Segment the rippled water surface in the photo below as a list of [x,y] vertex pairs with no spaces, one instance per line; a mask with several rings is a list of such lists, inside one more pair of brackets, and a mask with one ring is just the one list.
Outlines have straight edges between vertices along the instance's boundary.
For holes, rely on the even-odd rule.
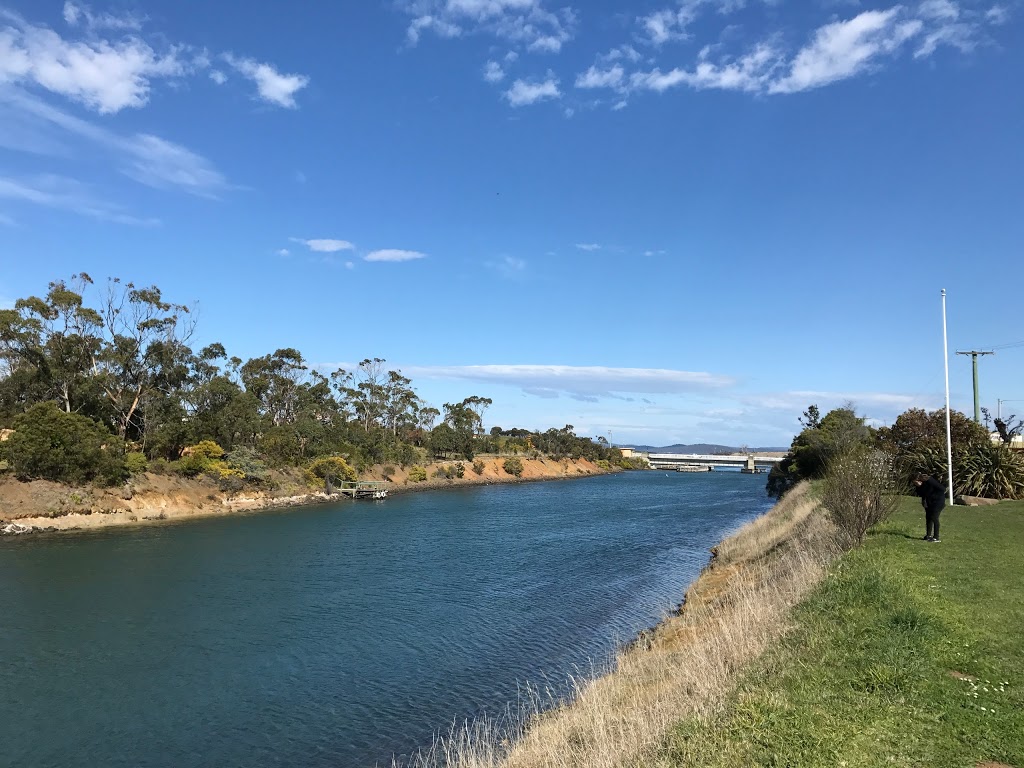
[[586,668],[679,603],[686,586],[706,563],[709,548],[726,533],[767,508],[762,477],[723,472],[696,474],[646,472],[579,480],[434,492],[226,519],[0,542],[0,766],[364,766],[413,750],[456,719],[501,711],[523,682],[563,681],[576,667]]

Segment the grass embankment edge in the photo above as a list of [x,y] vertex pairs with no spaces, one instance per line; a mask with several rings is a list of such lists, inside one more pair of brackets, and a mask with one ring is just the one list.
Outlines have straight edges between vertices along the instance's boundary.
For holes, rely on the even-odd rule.
[[894,517],[869,533],[865,546],[849,552],[831,568],[825,581],[793,613],[793,630],[744,672],[722,709],[711,717],[682,717],[651,766],[673,768],[696,765],[725,768],[739,765],[862,766],[905,766],[1001,768],[1024,766],[1024,550],[1024,502],[1006,502],[979,508],[953,507],[942,514],[942,543],[922,542],[923,516],[918,500],[906,498]]

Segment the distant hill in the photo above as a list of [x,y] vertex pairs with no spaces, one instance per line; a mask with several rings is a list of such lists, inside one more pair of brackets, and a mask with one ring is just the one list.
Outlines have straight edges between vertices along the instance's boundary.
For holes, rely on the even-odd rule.
[[[659,447],[643,445],[623,445],[619,447],[628,447],[641,452],[656,453],[699,454],[706,454],[711,455],[723,453],[736,453],[740,451],[738,447],[714,444],[697,443],[699,444],[677,444]],[[748,449],[753,452],[788,452],[788,447],[756,447]]]

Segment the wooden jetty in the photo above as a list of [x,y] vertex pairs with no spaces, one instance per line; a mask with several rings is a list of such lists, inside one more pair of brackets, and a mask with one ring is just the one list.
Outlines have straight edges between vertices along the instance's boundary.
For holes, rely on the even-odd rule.
[[347,495],[354,499],[385,499],[388,495],[388,481],[357,481],[355,482],[347,481],[334,488],[335,492]]

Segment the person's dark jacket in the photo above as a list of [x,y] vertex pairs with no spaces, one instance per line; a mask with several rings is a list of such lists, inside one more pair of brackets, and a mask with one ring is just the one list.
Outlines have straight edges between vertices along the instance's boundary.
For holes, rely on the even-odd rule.
[[926,509],[942,509],[945,505],[945,488],[934,477],[930,476],[916,488],[914,492],[922,498],[922,502]]

